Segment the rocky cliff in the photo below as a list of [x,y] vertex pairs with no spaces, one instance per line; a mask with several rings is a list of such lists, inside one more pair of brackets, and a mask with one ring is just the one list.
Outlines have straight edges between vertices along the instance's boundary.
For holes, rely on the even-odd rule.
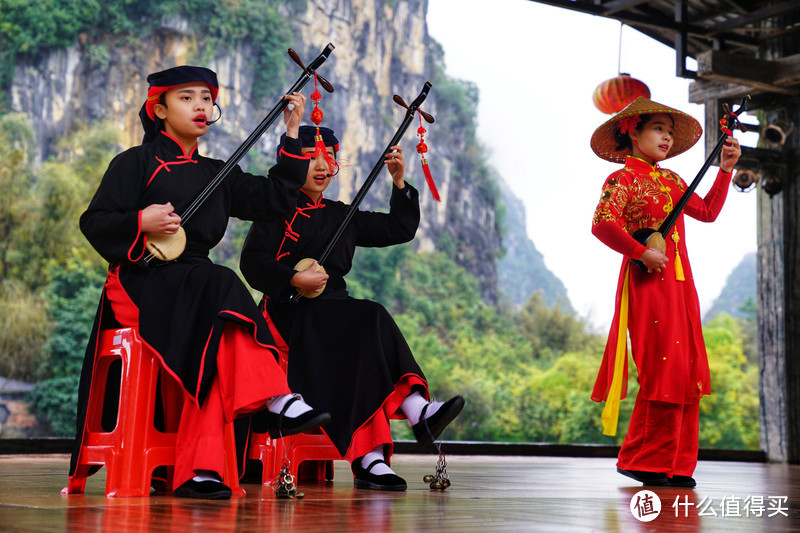
[[[426,21],[427,0],[311,0],[278,7],[293,31],[293,48],[309,63],[330,41],[337,48],[319,71],[336,86],[334,94],[323,93],[324,124],[338,132],[342,147],[341,157],[348,162],[329,192],[348,202],[372,169],[406,112],[391,100],[394,93],[411,102],[428,79],[435,84],[423,108],[437,117],[437,123],[428,127],[429,159],[442,200],[436,203],[426,188],[415,149],[417,124],[413,124],[404,139],[408,180],[421,190],[423,217],[415,244],[420,250],[444,250],[479,280],[484,300],[493,303],[498,301],[497,261],[501,253],[500,225],[496,216],[499,191],[483,164],[477,164],[474,113],[464,120],[454,115],[453,102],[437,91],[447,80],[442,73],[441,51],[428,35]],[[98,32],[83,35],[69,48],[54,50],[17,64],[10,93],[12,109],[29,114],[39,141],[39,157],[44,159],[53,151],[53,142],[78,124],[107,119],[119,125],[123,147],[140,143],[141,135],[138,113],[146,92],[146,74],[179,64],[195,63],[199,37],[185,19],[173,18],[153,22],[156,28],[144,42],[134,47],[117,38]],[[254,78],[251,42],[232,42],[211,61],[202,63],[218,72],[221,88],[218,101],[225,114],[204,139],[200,152],[225,160],[278,100],[278,95],[257,103],[252,97]],[[383,208],[388,202],[390,177],[384,172],[366,198],[363,208]],[[271,160],[282,124],[276,124],[254,147]],[[289,59],[284,87],[288,88],[301,72]],[[98,62],[96,50],[106,50],[108,55]],[[314,90],[310,83],[303,92],[308,95]]]

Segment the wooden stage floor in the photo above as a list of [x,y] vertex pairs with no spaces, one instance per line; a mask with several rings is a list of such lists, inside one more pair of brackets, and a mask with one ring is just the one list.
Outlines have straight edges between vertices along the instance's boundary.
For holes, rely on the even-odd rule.
[[[303,500],[277,500],[271,487],[244,483],[248,495],[221,502],[178,499],[168,495],[154,495],[147,498],[104,498],[104,469],[89,479],[86,494],[62,496],[59,490],[65,485],[69,459],[64,455],[0,455],[0,532],[91,532],[95,531],[178,532],[190,531],[227,532],[430,532],[646,532],[759,532],[800,531],[800,466],[737,462],[701,461],[695,475],[699,485],[694,489],[650,488],[661,499],[662,510],[654,521],[642,522],[635,518],[630,504],[642,487],[615,472],[615,459],[599,458],[448,455],[447,469],[453,485],[445,492],[431,491],[421,478],[434,472],[437,455],[396,455],[392,466],[408,481],[409,489],[404,494],[353,489],[348,463],[336,461],[333,482],[304,482],[298,488],[306,494]],[[652,517],[652,499],[639,499],[639,516]]]

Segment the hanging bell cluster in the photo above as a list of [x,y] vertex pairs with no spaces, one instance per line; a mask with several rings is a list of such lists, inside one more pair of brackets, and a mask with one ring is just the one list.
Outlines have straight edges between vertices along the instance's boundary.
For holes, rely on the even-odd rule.
[[439,458],[437,462],[436,471],[434,475],[427,475],[422,478],[424,482],[429,484],[431,490],[445,491],[451,484],[446,469],[446,459],[443,452],[440,451]]
[[294,476],[290,473],[288,461],[284,461],[275,481],[275,494],[277,499],[301,499],[304,497],[304,493],[298,492]]

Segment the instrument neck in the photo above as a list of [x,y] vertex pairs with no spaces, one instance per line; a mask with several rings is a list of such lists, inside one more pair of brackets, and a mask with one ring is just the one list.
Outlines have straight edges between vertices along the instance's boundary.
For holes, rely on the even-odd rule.
[[728,135],[723,132],[709,157],[704,163],[701,169],[685,191],[673,209],[658,229],[658,232],[665,236],[669,233],[691,197],[713,161],[720,152],[727,139]]

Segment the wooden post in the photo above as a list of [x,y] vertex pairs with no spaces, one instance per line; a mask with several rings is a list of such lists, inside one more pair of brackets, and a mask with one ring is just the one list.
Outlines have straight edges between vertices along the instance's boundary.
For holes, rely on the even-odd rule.
[[[800,151],[800,135],[790,135],[781,151],[781,165],[765,165],[760,180],[777,173],[782,183],[781,191],[771,196],[759,186],[758,275],[758,296],[761,444],[770,461],[800,463],[800,227],[800,173],[795,162]],[[793,124],[800,124],[800,105],[795,101],[785,103],[793,108],[786,110]],[[769,111],[763,114],[767,125],[777,118],[777,112]]]

